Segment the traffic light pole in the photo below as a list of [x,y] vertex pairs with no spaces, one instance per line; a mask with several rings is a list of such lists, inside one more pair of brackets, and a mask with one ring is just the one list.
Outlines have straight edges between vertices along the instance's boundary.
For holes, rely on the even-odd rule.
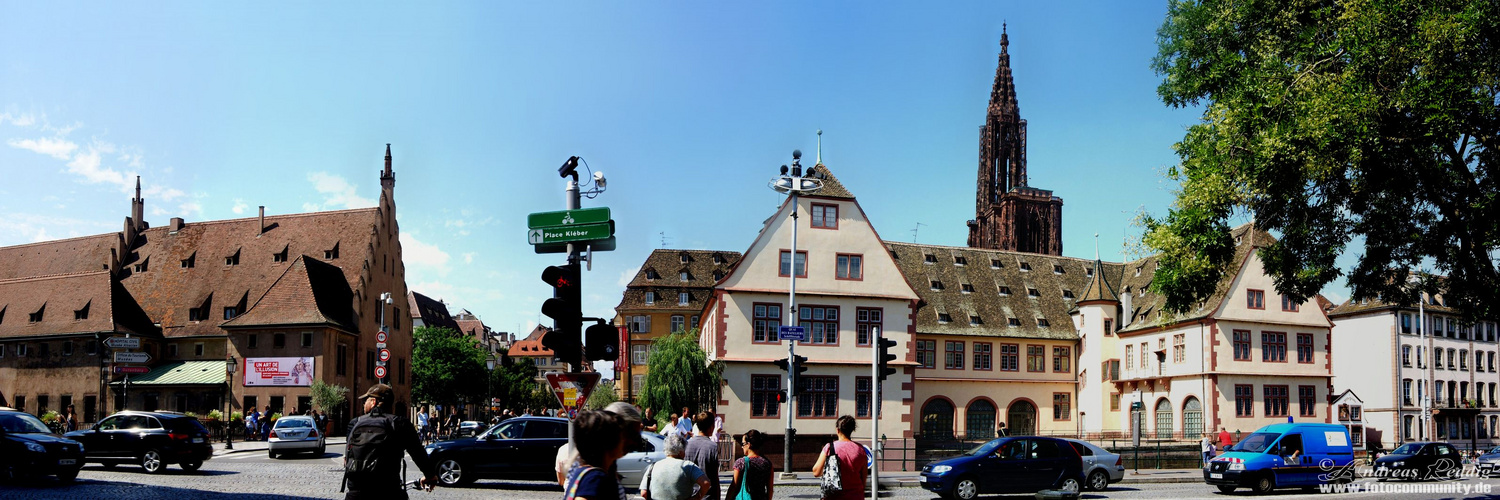
[[[786,429],[784,436],[784,465],[781,480],[798,479],[792,467],[792,444],[794,432],[793,422],[795,410],[797,369],[795,347],[797,341],[788,339],[788,363]],[[797,272],[796,267],[798,223],[798,190],[793,190],[790,194],[791,213],[790,217],[792,222],[790,259],[789,266],[789,299],[787,313],[782,316],[791,325],[795,325],[797,317],[796,300],[796,284]]]
[[879,326],[875,326],[871,328],[872,343],[872,399],[870,403],[872,419],[871,428],[871,440],[872,466],[870,470],[870,499],[874,500],[878,499],[879,479],[879,472],[881,455],[879,445],[879,426],[881,395],[881,391],[883,379],[881,371],[882,332]]

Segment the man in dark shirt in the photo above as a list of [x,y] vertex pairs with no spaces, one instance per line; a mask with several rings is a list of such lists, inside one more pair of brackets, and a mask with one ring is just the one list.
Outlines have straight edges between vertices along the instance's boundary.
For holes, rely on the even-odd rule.
[[378,383],[360,397],[363,401],[366,414],[354,419],[349,425],[351,436],[350,448],[345,457],[345,471],[351,471],[348,457],[361,454],[355,449],[363,445],[356,442],[355,432],[361,423],[387,419],[391,430],[385,434],[375,450],[364,450],[368,456],[379,456],[374,470],[357,476],[352,472],[348,472],[346,500],[371,499],[406,499],[402,474],[403,453],[409,454],[423,475],[418,485],[430,491],[437,482],[437,470],[426,452],[414,426],[405,418],[388,413],[394,393],[390,386]]
[[703,500],[720,500],[718,444],[708,437],[708,433],[712,430],[714,415],[706,411],[697,413],[693,427],[693,436],[688,441],[684,459],[692,462],[705,472],[711,485],[710,490],[703,495]]

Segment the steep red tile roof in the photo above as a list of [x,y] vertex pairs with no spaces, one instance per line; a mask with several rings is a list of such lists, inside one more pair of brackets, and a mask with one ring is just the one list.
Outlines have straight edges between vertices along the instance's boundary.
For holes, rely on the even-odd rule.
[[[154,336],[160,333],[124,290],[112,281],[108,271],[99,270],[94,272],[27,278],[0,280],[0,338],[74,334],[102,332],[120,332]],[[40,321],[31,321],[33,313],[40,313]]]
[[542,345],[541,340],[551,329],[538,325],[525,339],[516,342],[508,351],[508,355],[514,357],[550,357],[555,356],[553,352]]
[[455,321],[443,302],[413,291],[408,291],[408,305],[411,319],[420,319],[425,326],[447,328],[457,331],[461,331],[460,326]]
[[245,313],[222,323],[223,328],[282,325],[329,325],[353,332],[357,331],[349,305],[354,295],[342,272],[338,267],[304,256],[298,256],[277,281]]
[[6,247],[0,247],[0,280],[66,274],[82,273],[107,270],[111,257],[111,250],[120,245],[119,233],[104,234]]

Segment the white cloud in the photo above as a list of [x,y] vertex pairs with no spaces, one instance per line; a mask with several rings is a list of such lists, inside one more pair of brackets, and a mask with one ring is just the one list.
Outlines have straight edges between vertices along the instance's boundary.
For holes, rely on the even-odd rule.
[[9,112],[0,112],[0,124],[7,123],[19,127],[25,127],[29,128],[37,123],[36,115],[30,113],[20,114]]
[[313,183],[315,190],[323,196],[322,204],[304,203],[304,208],[313,211],[327,209],[362,208],[373,207],[376,203],[374,199],[362,197],[357,194],[355,186],[342,177],[324,172],[314,172],[307,175],[308,180]]
[[621,272],[617,284],[622,287],[627,286],[633,279],[640,269],[640,265]]
[[174,188],[166,187],[156,184],[151,184],[142,187],[142,198],[154,199],[164,201],[171,201],[186,194],[182,191]]
[[445,276],[449,270],[450,255],[435,245],[419,241],[411,233],[402,232],[399,237],[402,248],[402,261],[419,272],[428,271],[433,271]]
[[179,205],[179,211],[183,216],[192,215],[201,216],[203,211],[202,205],[196,201],[187,201]]
[[472,264],[474,259],[477,254],[476,252],[467,252],[462,254],[465,264]]
[[23,149],[50,156],[62,160],[70,159],[72,152],[78,148],[77,144],[62,138],[41,138],[39,139],[11,139],[7,141],[8,145],[15,148]]
[[242,214],[248,209],[248,205],[244,203],[242,199],[235,199],[233,207],[231,209],[232,212],[236,214]]
[[40,215],[23,213],[0,214],[0,246],[18,244],[55,239],[54,234],[62,234],[68,237],[105,232],[113,228],[113,224],[108,224],[97,221],[77,219],[47,215]]
[[101,152],[94,146],[90,146],[88,152],[76,154],[67,165],[69,172],[82,176],[88,183],[107,183],[125,187],[130,185],[123,173],[101,165]]

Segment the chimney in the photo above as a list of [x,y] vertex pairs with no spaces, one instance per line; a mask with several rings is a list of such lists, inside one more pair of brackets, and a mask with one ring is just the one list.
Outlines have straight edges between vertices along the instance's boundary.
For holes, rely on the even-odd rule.
[[169,222],[169,232],[174,233],[178,232],[183,228],[184,224],[184,220],[179,217],[172,217]]
[[264,218],[265,216],[265,206],[259,206],[259,229],[258,234],[263,234],[265,230]]

